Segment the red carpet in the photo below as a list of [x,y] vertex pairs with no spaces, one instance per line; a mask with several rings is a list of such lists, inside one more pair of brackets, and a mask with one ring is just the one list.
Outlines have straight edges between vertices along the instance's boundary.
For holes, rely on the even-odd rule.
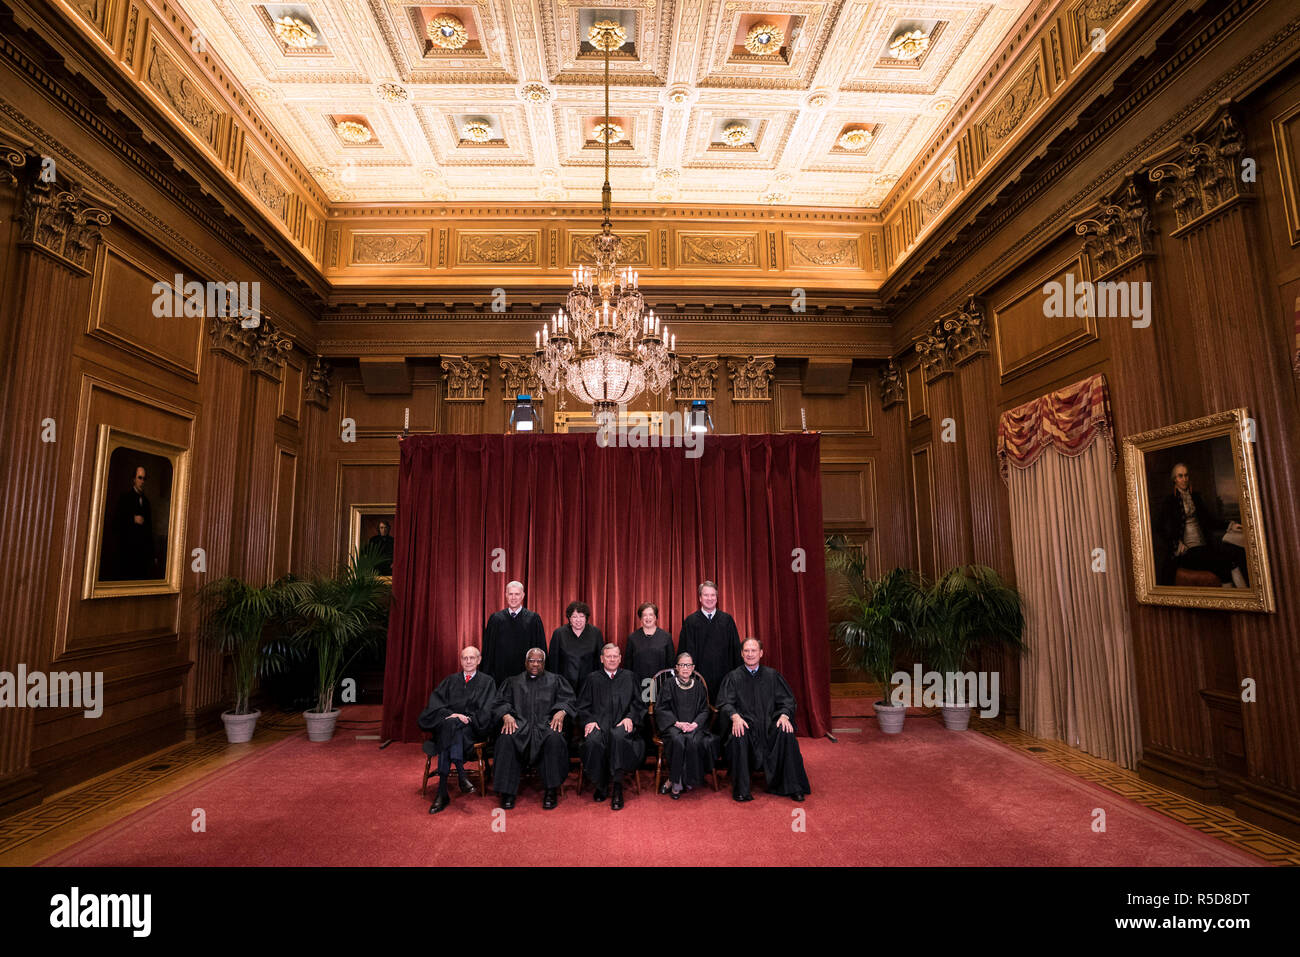
[[[427,814],[429,800],[418,794],[423,760],[419,744],[395,744],[381,752],[374,741],[356,742],[350,729],[328,744],[311,744],[302,733],[207,776],[43,862],[47,865],[273,865],[294,866],[363,865],[1013,865],[1242,866],[1259,861],[1125,799],[1037,762],[975,732],[948,733],[937,720],[910,720],[902,736],[882,736],[873,721],[842,719],[866,730],[840,736],[840,743],[800,740],[814,792],[802,805],[755,790],[754,802],[738,806],[726,792],[697,791],[676,802],[653,793],[643,772],[643,791],[618,812],[568,790],[556,811],[542,812],[539,792],[525,790],[515,810],[504,812],[505,832],[493,831],[495,798],[454,796],[450,808],[435,817]],[[1106,833],[1091,830],[1094,807],[1106,810]],[[206,811],[206,833],[191,832],[194,808]],[[795,810],[806,811],[806,832],[794,831]]]

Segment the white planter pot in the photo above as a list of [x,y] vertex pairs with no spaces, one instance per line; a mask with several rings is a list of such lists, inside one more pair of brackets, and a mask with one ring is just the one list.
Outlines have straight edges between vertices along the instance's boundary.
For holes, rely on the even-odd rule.
[[238,714],[228,711],[222,713],[221,718],[225,727],[228,743],[245,743],[251,740],[255,731],[256,724],[260,714],[260,710],[247,714]]
[[972,709],[971,706],[945,706],[941,706],[941,710],[944,724],[948,730],[957,731],[964,731],[968,729]]
[[308,733],[309,740],[315,742],[326,742],[332,739],[340,711],[336,709],[325,713],[309,711],[304,712]]
[[906,715],[906,707],[886,705],[876,701],[873,705],[881,731],[886,734],[896,734],[901,733]]

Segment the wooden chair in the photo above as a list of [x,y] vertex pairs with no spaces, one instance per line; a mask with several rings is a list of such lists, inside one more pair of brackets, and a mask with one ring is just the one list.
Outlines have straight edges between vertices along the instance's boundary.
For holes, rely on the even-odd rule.
[[[486,757],[487,741],[474,741],[472,747],[477,765],[478,788],[480,796],[486,796],[487,790],[488,764]],[[427,796],[427,783],[430,777],[436,773],[436,761],[438,756],[435,744],[431,734],[424,742],[423,747],[426,757],[421,792],[422,796]]]
[[[659,792],[662,780],[665,746],[654,720],[654,709],[663,677],[674,674],[675,669],[669,668],[658,671],[653,677],[655,693],[649,705],[648,716],[653,734],[652,739],[656,749],[654,787],[655,794]],[[714,792],[719,790],[716,761],[709,772]],[[710,725],[716,717],[718,710],[709,697]],[[695,678],[702,683],[708,698],[708,686],[704,678],[697,674]]]

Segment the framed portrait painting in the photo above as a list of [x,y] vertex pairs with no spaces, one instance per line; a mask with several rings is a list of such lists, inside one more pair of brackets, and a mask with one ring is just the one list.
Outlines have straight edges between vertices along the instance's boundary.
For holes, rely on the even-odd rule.
[[101,423],[97,437],[89,534],[82,598],[178,593],[183,567],[183,527],[188,486],[189,450]]
[[374,504],[355,504],[350,506],[349,554],[355,554],[362,547],[369,546],[377,550],[382,559],[377,569],[380,576],[391,581],[394,550],[395,505],[391,503]]
[[1274,611],[1274,598],[1261,512],[1254,453],[1254,423],[1243,409],[1235,409],[1127,437],[1123,441],[1135,586],[1139,602],[1187,607],[1265,612]]

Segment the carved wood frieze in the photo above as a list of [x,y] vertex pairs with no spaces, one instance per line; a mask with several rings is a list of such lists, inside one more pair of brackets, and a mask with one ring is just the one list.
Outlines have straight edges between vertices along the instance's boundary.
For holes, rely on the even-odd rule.
[[266,208],[283,220],[287,216],[288,192],[279,183],[270,171],[252,151],[245,152],[241,182],[250,188]]
[[[649,267],[649,233],[638,233],[636,234],[620,234],[620,247],[618,261],[621,266],[640,266]],[[587,234],[569,233],[569,263],[593,264],[595,260],[594,245],[595,234]]]
[[1028,70],[1015,82],[981,124],[986,145],[990,153],[1009,137],[1026,117],[1042,102],[1045,96],[1041,58],[1036,58]]
[[883,409],[888,409],[897,404],[905,402],[906,398],[906,381],[903,372],[892,358],[880,370],[880,396]]
[[490,357],[482,356],[445,356],[440,360],[447,386],[444,400],[450,402],[481,402],[485,401],[485,388]]
[[746,358],[728,358],[728,367],[729,377],[732,383],[732,402],[763,402],[772,400],[771,385],[775,356],[751,356]]
[[538,237],[536,233],[510,235],[506,234],[477,235],[461,233],[458,237],[458,260],[461,265],[485,264],[489,265],[504,264],[539,265]]
[[317,357],[312,365],[307,371],[304,383],[304,396],[307,403],[322,409],[328,410],[332,392],[331,382],[332,366],[328,361],[321,357]]
[[55,179],[46,180],[38,157],[30,157],[27,166],[29,172],[21,193],[19,210],[14,219],[19,223],[19,243],[41,250],[76,272],[88,275],[92,254],[100,238],[101,230],[110,223],[111,216],[106,203],[86,195],[77,184],[61,184]]
[[1152,183],[1156,184],[1155,200],[1170,202],[1175,214],[1176,232],[1184,231],[1239,197],[1248,194],[1247,185],[1241,174],[1240,162],[1244,147],[1244,137],[1231,104],[1224,103],[1210,122],[1201,130],[1182,137],[1174,157],[1153,167],[1149,174]]
[[540,380],[532,373],[532,362],[531,357],[503,355],[499,357],[499,365],[504,374],[503,401],[514,402],[517,396],[523,394],[531,395],[536,399],[540,398],[543,392]]
[[156,40],[150,40],[145,76],[150,85],[210,148],[217,149],[222,114],[199,92],[199,88],[160,46]]
[[717,356],[679,357],[679,368],[673,384],[672,391],[676,401],[686,401],[700,399],[712,401],[716,398],[716,386],[715,382],[719,361]]
[[857,237],[788,237],[789,261],[791,265],[798,265],[828,267],[861,267],[859,243]]
[[1101,199],[1099,211],[1093,216],[1079,221],[1075,227],[1076,234],[1089,237],[1084,245],[1093,266],[1093,275],[1099,279],[1134,260],[1154,253],[1154,229],[1146,199],[1135,175],[1129,175],[1113,193]]
[[351,261],[352,265],[424,265],[426,261],[427,237],[424,233],[398,234],[380,234],[354,233],[352,239]]
[[731,236],[705,236],[687,235],[680,238],[681,265],[697,265],[758,266],[758,253],[755,235]]

